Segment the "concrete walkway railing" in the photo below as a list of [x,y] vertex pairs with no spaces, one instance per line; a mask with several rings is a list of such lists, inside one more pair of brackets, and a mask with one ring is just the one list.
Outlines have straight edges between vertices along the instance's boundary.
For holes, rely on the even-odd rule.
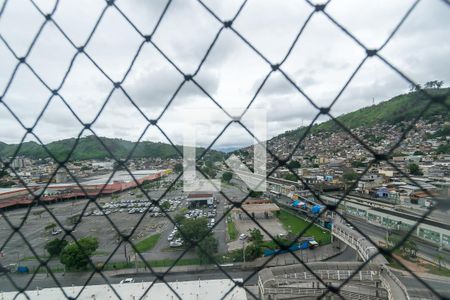
[[394,300],[401,299],[410,300],[410,297],[407,290],[406,286],[399,280],[397,276],[394,275],[390,269],[385,267],[380,272],[381,277],[380,275],[381,282],[384,287],[388,292],[389,298],[389,300]]
[[357,251],[361,258],[365,261],[370,259],[372,263],[383,265],[387,264],[387,260],[380,254],[378,254],[378,249],[374,245],[358,232],[349,228],[343,224],[335,221],[333,225],[332,234]]

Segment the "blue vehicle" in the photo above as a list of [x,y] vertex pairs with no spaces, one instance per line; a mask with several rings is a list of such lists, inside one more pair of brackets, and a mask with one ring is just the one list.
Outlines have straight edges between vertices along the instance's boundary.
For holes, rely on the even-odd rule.
[[[291,251],[295,251],[307,249],[313,249],[320,245],[313,239],[309,239],[303,241],[299,243],[294,244],[288,249]],[[276,250],[269,249],[265,249],[263,252],[263,256],[269,256],[277,254],[287,253],[289,252],[288,250],[274,249]]]
[[311,212],[314,214],[319,214],[321,212],[322,208],[322,206],[320,205],[315,205],[311,208]]
[[17,272],[20,273],[29,273],[29,268],[26,266],[20,266],[18,267],[17,268]]

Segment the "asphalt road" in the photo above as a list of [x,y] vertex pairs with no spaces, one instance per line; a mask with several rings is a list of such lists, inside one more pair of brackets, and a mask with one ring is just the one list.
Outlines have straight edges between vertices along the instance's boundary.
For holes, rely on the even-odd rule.
[[[375,225],[364,221],[360,219],[349,216],[346,216],[351,222],[363,232],[369,236],[374,242],[378,242],[380,240],[385,240],[387,232],[387,229]],[[437,256],[438,253],[445,257],[447,261],[450,261],[450,252],[446,250],[440,250],[435,246],[419,241],[421,240],[416,240],[417,250],[421,253],[432,259]]]
[[[430,290],[420,282],[410,275],[406,276],[399,272],[394,272],[397,276],[404,284],[407,288],[410,294],[421,292],[426,292]],[[443,296],[450,298],[449,280],[431,279],[422,278],[426,283],[438,293]]]
[[345,261],[346,262],[353,261],[357,261],[359,257],[356,251],[352,248],[348,246],[344,246],[346,245],[342,242],[340,242],[341,247],[346,247],[344,251],[338,255],[328,260],[328,261],[341,262]]

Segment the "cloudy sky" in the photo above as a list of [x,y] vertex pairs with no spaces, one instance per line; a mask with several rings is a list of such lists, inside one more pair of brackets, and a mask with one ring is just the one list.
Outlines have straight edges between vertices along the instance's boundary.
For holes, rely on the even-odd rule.
[[[83,123],[93,123],[92,130],[100,136],[137,140],[147,125],[147,119],[157,119],[176,92],[176,96],[157,123],[175,143],[183,143],[183,129],[196,127],[199,144],[209,144],[230,119],[217,105],[221,106],[231,115],[238,115],[249,103],[272,68],[232,30],[223,29],[195,78],[201,89],[190,81],[182,85],[183,77],[176,67],[185,74],[193,74],[223,25],[196,1],[178,0],[171,3],[152,39],[165,57],[150,43],[143,43],[143,36],[152,32],[167,2],[154,0],[118,0],[114,3],[136,27],[131,26],[115,7],[107,8],[84,50],[96,65],[83,52],[74,58],[76,51],[71,42],[77,46],[85,45],[92,30],[105,7],[105,0],[61,0],[53,16],[54,21],[66,36],[51,22],[47,23],[27,57],[31,69],[21,64],[7,90],[8,82],[18,62],[7,45],[20,57],[25,55],[44,18],[29,0],[8,1],[0,18],[0,96],[26,127],[32,127],[51,95],[50,91],[59,87],[67,71],[68,75],[57,96],[52,99],[33,131],[45,142],[77,136],[84,128],[64,103],[63,98]],[[365,56],[366,52],[321,13],[316,13],[312,17],[281,68],[319,107],[329,105]],[[420,1],[409,17],[380,54],[415,81],[421,83],[434,79],[443,80],[447,87],[450,80],[450,10],[443,0]],[[306,1],[249,0],[231,26],[273,64],[281,62],[313,9]],[[326,12],[369,48],[379,48],[415,1],[382,1],[334,0],[326,8]],[[310,123],[317,111],[280,72],[273,72],[250,107],[267,112],[267,132],[269,137]],[[337,116],[408,91],[409,84],[377,58],[371,58],[364,64],[332,109],[332,114]],[[0,104],[0,141],[17,144],[26,132],[4,105]],[[217,142],[217,147],[233,147],[251,143],[250,137],[241,127],[232,125]],[[222,20],[232,19],[243,2],[215,0],[203,2]],[[164,136],[151,126],[142,139],[166,142]],[[40,0],[35,2],[45,15],[54,9],[54,1]],[[248,115],[242,120],[252,129],[254,116]],[[123,90],[114,89],[111,81],[122,82]],[[110,98],[99,117],[94,119],[111,93]],[[48,88],[34,75],[33,71],[45,82]],[[128,73],[128,68],[138,55]]]

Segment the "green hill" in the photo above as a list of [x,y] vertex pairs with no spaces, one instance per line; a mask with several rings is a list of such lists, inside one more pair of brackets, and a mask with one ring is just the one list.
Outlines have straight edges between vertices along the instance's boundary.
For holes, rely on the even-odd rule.
[[[105,148],[95,136],[88,136],[80,139],[77,144],[74,151],[69,160],[103,159],[112,157]],[[169,158],[179,158],[177,151],[169,144],[144,141],[138,144],[133,154],[133,158],[160,158],[164,159]],[[127,140],[100,137],[101,141],[117,158],[124,159],[134,147],[135,143]],[[52,142],[46,145],[48,149],[54,156],[60,160],[64,160],[69,154],[76,142],[75,138]],[[37,159],[50,157],[43,147],[38,143],[30,141],[22,144],[17,155]],[[10,144],[0,143],[0,158],[4,159],[13,156],[19,145],[15,144]],[[208,156],[214,160],[221,157],[222,153],[214,150],[208,151]],[[199,155],[204,148],[197,148],[197,154]],[[182,146],[177,146],[180,150],[182,153]]]
[[[395,97],[387,101],[349,113],[336,118],[350,129],[365,126],[369,127],[382,123],[395,124],[400,122],[413,120],[428,103],[428,99],[419,92],[413,92]],[[94,136],[80,138],[70,160],[98,159],[111,158],[110,154]],[[177,158],[178,154],[174,148],[168,144],[145,141],[139,143],[133,154],[133,158]],[[115,156],[122,159],[126,157],[134,146],[133,142],[124,140],[101,137],[102,141]],[[60,160],[65,159],[76,142],[75,138],[48,143],[47,148]],[[50,157],[41,145],[35,142],[24,142],[20,147],[18,154],[24,156],[37,159]],[[444,106],[433,103],[421,118],[432,120],[440,116],[445,120],[450,120],[450,113]],[[311,133],[340,130],[340,127],[331,120],[312,126]],[[19,145],[11,145],[0,142],[0,158],[4,159],[13,156]],[[432,89],[427,90],[430,94],[446,96],[446,103],[450,106],[450,88]],[[273,139],[280,137],[299,137],[306,131],[305,127],[288,131]],[[225,153],[213,150],[208,153],[209,158],[213,160],[221,159]],[[202,148],[198,148],[197,154],[201,154]],[[181,146],[177,146],[181,150]]]
[[[421,92],[412,92],[411,93],[400,95],[388,100],[372,106],[363,108],[353,112],[342,115],[336,118],[338,120],[350,129],[361,127],[370,127],[380,123],[395,124],[404,121],[412,121],[423,109],[429,101]],[[442,105],[433,103],[423,115],[422,119],[434,120],[440,115],[445,120],[450,121],[450,115],[448,110]],[[320,132],[335,131],[341,128],[332,120],[319,124],[314,125],[311,129],[312,133]],[[427,92],[433,95],[446,96],[446,102],[450,107],[450,88],[445,88],[441,89],[428,89]],[[279,136],[284,137],[298,137],[303,135],[307,128],[303,127],[291,131],[287,131]]]

